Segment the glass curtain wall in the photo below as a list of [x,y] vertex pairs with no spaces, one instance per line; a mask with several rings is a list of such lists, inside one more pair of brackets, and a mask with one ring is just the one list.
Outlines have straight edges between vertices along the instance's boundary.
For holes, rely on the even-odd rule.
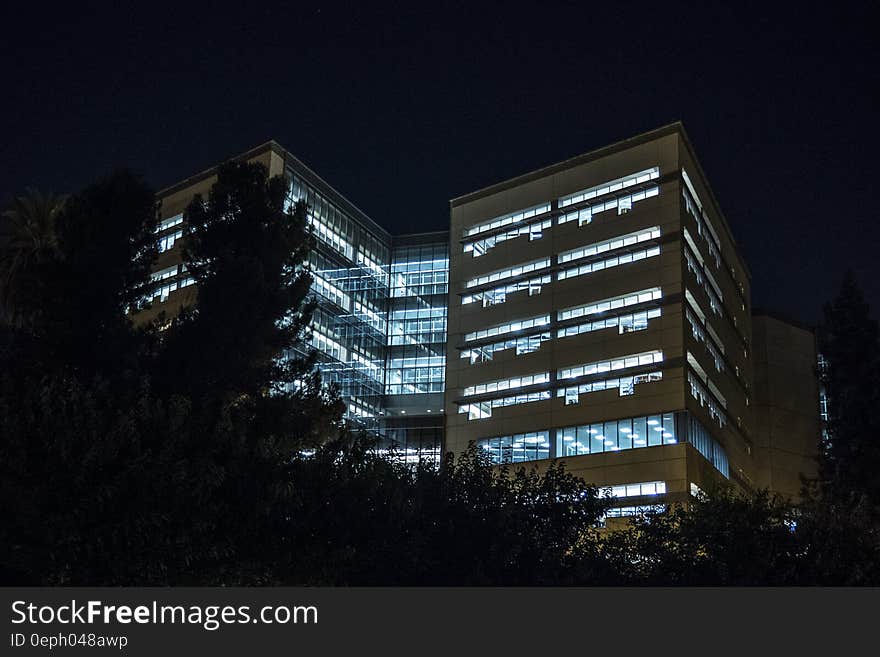
[[409,463],[427,459],[439,464],[443,428],[442,395],[444,388],[449,259],[447,233],[420,234],[393,238],[308,171],[300,171],[294,162],[286,168],[291,182],[289,203],[304,201],[308,206],[308,219],[316,239],[316,247],[309,255],[309,265],[314,279],[312,291],[318,303],[313,319],[310,343],[304,346],[318,351],[318,366],[325,382],[337,384],[346,406],[346,419],[380,438],[379,450],[392,451]]
[[390,236],[366,218],[357,216],[343,199],[334,197],[332,190],[289,166],[286,172],[291,181],[290,202],[305,201],[308,206],[308,219],[316,239],[316,248],[310,253],[309,263],[314,279],[312,290],[318,303],[313,320],[310,346],[319,352],[318,366],[325,382],[337,385],[346,404],[346,419],[372,432],[378,429],[385,379],[386,307],[390,253]]
[[444,391],[449,260],[447,242],[396,247],[392,255],[388,320],[388,359],[385,391],[387,395],[398,395],[440,393]]
[[448,233],[434,233],[404,236],[396,239],[391,258],[389,288],[385,395],[386,405],[386,418],[383,424],[380,449],[391,450],[409,464],[427,460],[439,465],[443,433],[443,395],[445,379],[449,258],[448,253]]

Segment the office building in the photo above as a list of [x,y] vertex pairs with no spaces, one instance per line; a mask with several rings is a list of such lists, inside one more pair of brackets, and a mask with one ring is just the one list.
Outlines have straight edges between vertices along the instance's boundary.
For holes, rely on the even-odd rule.
[[[286,150],[272,141],[238,157],[263,163],[272,175],[285,173],[291,182],[290,202],[305,200],[318,245],[309,258],[318,303],[309,348],[316,348],[325,380],[339,385],[351,424],[379,436],[379,446],[413,462],[425,458],[437,464],[443,451],[459,454],[473,443],[494,463],[543,466],[563,458],[569,471],[610,490],[621,502],[610,515],[624,516],[663,502],[682,501],[722,481],[747,490],[766,485],[790,495],[796,473],[809,470],[814,405],[807,408],[813,385],[805,380],[796,393],[784,388],[785,379],[806,373],[809,337],[762,315],[756,318],[754,347],[749,272],[682,125],[676,123],[456,198],[451,203],[450,232],[392,236]],[[155,267],[154,306],[141,315],[145,319],[195,301],[194,289],[180,258],[183,212],[194,194],[208,192],[215,171],[209,170],[162,191],[161,256]],[[786,342],[797,345],[797,353],[784,354]]]
[[[316,248],[310,252],[308,264],[313,277],[312,292],[318,302],[311,325],[311,337],[302,349],[316,349],[323,381],[336,384],[346,405],[345,417],[353,427],[381,436],[380,449],[392,449],[409,461],[427,459],[438,463],[442,438],[448,262],[446,233],[393,237],[308,167],[275,142],[268,142],[235,158],[263,164],[271,176],[285,174],[291,183],[288,202],[304,201],[309,205],[308,218],[316,240]],[[215,169],[210,169],[160,191],[161,217],[158,232],[160,255],[153,272],[152,306],[138,315],[138,321],[148,321],[161,312],[172,315],[182,306],[196,303],[195,288],[182,260],[181,241],[185,239],[183,212],[196,193],[207,195],[215,179]]]
[[449,325],[446,382],[446,449],[458,453],[474,441],[495,463],[517,463],[565,458],[568,470],[625,498],[618,513],[627,514],[659,501],[681,500],[722,480],[749,489],[756,484],[749,273],[681,123],[674,124],[453,199],[451,203]]

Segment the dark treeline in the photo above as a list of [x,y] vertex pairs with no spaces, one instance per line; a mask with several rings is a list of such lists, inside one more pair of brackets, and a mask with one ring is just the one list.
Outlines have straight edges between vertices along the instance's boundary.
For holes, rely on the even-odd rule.
[[877,327],[853,279],[847,278],[838,298],[826,308],[821,347],[830,367],[823,376],[831,398],[830,439],[822,445],[819,479],[805,483],[804,501],[795,508],[762,492],[746,495],[719,488],[688,506],[636,519],[629,529],[608,534],[598,528],[611,500],[555,464],[545,471],[492,469],[474,449],[435,468],[407,466],[373,452],[367,437],[350,434],[340,421],[343,407],[336,391],[323,385],[303,344],[313,310],[306,256],[313,243],[302,203],[285,212],[286,183],[258,165],[229,163],[219,169],[217,182],[206,198],[196,197],[185,212],[184,262],[198,285],[198,305],[142,326],[131,323],[129,311],[143,305],[157,251],[155,240],[158,210],[153,192],[130,172],[118,172],[65,199],[27,192],[7,206],[0,221],[0,509],[0,580],[1,584],[86,585],[285,584],[289,585],[492,584],[880,584],[880,492],[878,427],[880,356]]

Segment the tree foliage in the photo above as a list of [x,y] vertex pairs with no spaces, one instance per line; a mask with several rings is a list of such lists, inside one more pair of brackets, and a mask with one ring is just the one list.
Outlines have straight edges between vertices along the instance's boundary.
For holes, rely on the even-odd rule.
[[865,496],[868,504],[880,507],[880,393],[880,332],[853,274],[849,272],[845,277],[837,297],[824,307],[824,321],[820,331],[820,349],[828,364],[822,375],[829,403],[828,439],[823,446],[820,462],[824,493],[839,502],[849,498],[853,504],[859,504],[859,498]]
[[364,585],[550,585],[576,582],[579,574],[599,567],[596,527],[611,501],[557,464],[542,473],[524,468],[513,470],[492,468],[474,447],[454,459],[450,454],[438,470],[426,464],[413,468],[371,452],[364,437],[324,445],[313,458],[299,459],[293,465],[298,497],[285,530],[288,546],[297,553],[289,562],[295,567],[280,580],[284,583]]
[[209,195],[195,198],[185,211],[184,263],[198,284],[198,304],[173,317],[136,327],[128,311],[141,305],[155,258],[156,201],[151,191],[133,174],[118,171],[64,201],[35,194],[18,199],[4,216],[0,259],[0,500],[6,513],[0,528],[0,579],[5,584],[101,585],[232,584],[343,585],[503,585],[642,584],[657,585],[880,584],[877,485],[877,411],[877,328],[853,283],[827,309],[823,348],[829,363],[833,438],[825,453],[822,480],[805,490],[805,502],[794,508],[763,492],[746,494],[720,489],[701,499],[635,520],[629,529],[609,534],[600,527],[612,500],[556,463],[539,470],[494,468],[474,448],[435,467],[413,466],[377,453],[368,437],[343,431],[339,396],[322,383],[303,341],[313,309],[306,255],[314,245],[303,204],[287,207],[287,183],[256,164],[231,163],[221,166]]
[[184,264],[198,283],[197,305],[138,329],[126,311],[141,304],[155,252],[156,206],[151,192],[133,175],[121,171],[70,197],[49,228],[54,233],[48,255],[18,271],[14,298],[30,285],[40,293],[23,304],[28,324],[4,322],[0,374],[0,490],[8,518],[0,530],[3,581],[34,584],[221,584],[556,583],[573,580],[586,555],[596,555],[594,526],[609,502],[557,466],[544,473],[495,471],[473,451],[440,467],[410,467],[372,452],[369,439],[340,432],[340,401],[321,382],[301,342],[313,308],[308,296],[311,278],[303,262],[313,243],[302,204],[287,209],[285,180],[268,178],[261,165],[229,163],[218,168],[217,181],[206,198],[196,197],[185,212]]
[[261,398],[268,391],[278,392],[312,371],[313,360],[278,357],[293,350],[310,320],[313,304],[307,301],[312,278],[302,265],[314,241],[307,228],[304,203],[287,212],[284,208],[288,189],[282,177],[267,179],[265,168],[258,164],[244,165],[229,163],[220,167],[217,181],[206,199],[197,194],[185,212],[186,237],[183,248],[187,270],[198,283],[198,304],[174,320],[164,333],[159,372],[164,387],[196,397],[210,396],[222,401],[242,394]]
[[[127,311],[141,303],[155,256],[156,203],[153,194],[135,175],[121,171],[70,197],[49,228],[55,232],[46,256],[19,270],[8,297],[20,304],[28,323],[3,322],[0,350],[0,491],[8,517],[2,529],[3,571],[12,582],[93,584],[254,581],[267,579],[259,552],[290,494],[289,461],[293,452],[329,436],[338,428],[339,402],[312,371],[310,360],[291,353],[309,319],[308,278],[302,262],[311,243],[305,227],[305,207],[284,211],[281,179],[270,180],[259,164],[227,164],[218,170],[218,180],[208,200],[196,199],[186,212],[191,228],[186,263],[202,285],[199,307],[171,320],[136,329]],[[21,249],[17,241],[2,244],[4,258]],[[234,239],[232,248],[216,235]],[[229,305],[221,308],[221,288]]]
[[0,244],[5,245],[0,254],[0,310],[3,314],[0,318],[3,324],[10,324],[18,328],[25,328],[33,318],[33,313],[40,309],[28,301],[40,295],[42,280],[42,269],[45,264],[57,257],[56,219],[64,204],[64,197],[45,195],[34,189],[27,189],[23,194],[13,199],[9,207],[0,214]]
[[650,513],[636,520],[632,527],[609,537],[605,547],[610,561],[616,564],[619,579],[632,583],[658,585],[777,585],[795,583],[797,576],[799,550],[794,510],[780,500],[762,491],[751,495],[738,494],[727,488],[719,487],[706,495],[692,500],[686,505],[676,505],[662,513]]

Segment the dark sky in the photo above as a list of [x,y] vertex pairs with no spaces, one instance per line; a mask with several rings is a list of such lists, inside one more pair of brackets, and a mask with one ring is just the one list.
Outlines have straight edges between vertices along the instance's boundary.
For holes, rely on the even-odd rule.
[[30,185],[53,191],[71,191],[118,165],[134,168],[158,189],[270,138],[277,139],[392,233],[446,228],[449,198],[679,119],[683,121],[752,271],[754,303],[808,321],[818,320],[821,303],[832,296],[846,266],[854,268],[876,314],[880,305],[877,158],[878,38],[869,3],[612,3],[541,3],[445,4],[277,3],[254,1],[194,9],[156,3],[67,4],[62,9],[39,3],[9,3],[1,11],[0,200]]

